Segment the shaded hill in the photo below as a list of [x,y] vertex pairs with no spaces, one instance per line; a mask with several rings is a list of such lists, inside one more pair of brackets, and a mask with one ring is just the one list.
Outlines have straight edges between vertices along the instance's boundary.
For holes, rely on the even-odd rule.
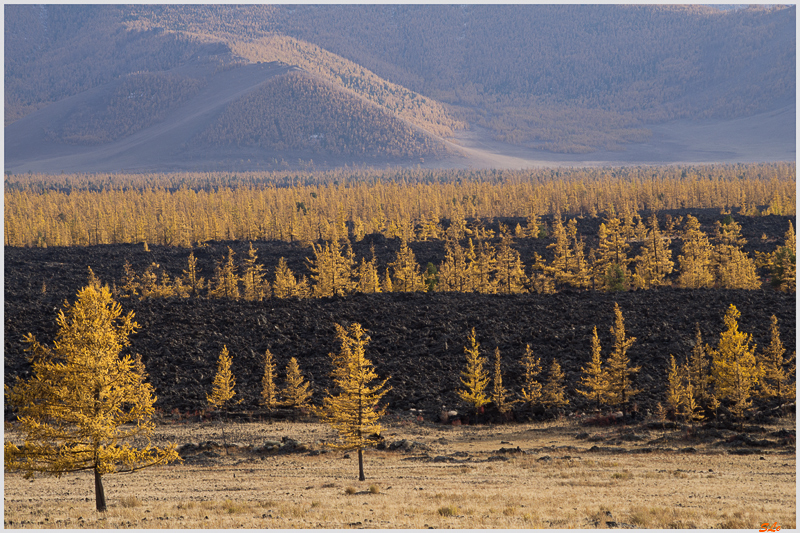
[[[167,169],[271,169],[314,165],[325,168],[344,164],[521,167],[540,164],[650,163],[794,159],[795,71],[795,10],[794,6],[723,11],[709,7],[643,6],[311,6],[145,5],[131,6],[9,5],[5,11],[5,80],[6,168],[14,172],[98,171]],[[259,85],[249,78],[259,64],[297,66],[317,78],[310,98],[330,109],[280,106],[282,129],[256,137],[257,119],[249,124],[233,116],[264,116],[246,110],[258,100],[254,94],[238,102]],[[348,120],[358,133],[338,131]],[[323,129],[337,139],[318,142]],[[185,119],[194,107],[197,115],[189,127]],[[270,108],[288,96],[284,88]],[[699,138],[688,146],[681,138]],[[766,155],[756,144],[770,147]]]

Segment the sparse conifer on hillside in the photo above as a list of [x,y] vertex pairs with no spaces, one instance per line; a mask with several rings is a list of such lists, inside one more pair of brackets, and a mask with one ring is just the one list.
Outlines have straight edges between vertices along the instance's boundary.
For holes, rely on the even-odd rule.
[[542,402],[545,406],[552,407],[561,407],[566,405],[570,402],[566,397],[565,384],[565,375],[562,370],[560,365],[554,358],[548,373],[548,378],[542,390]]
[[262,401],[266,408],[271,411],[277,404],[277,390],[275,382],[276,376],[276,367],[273,356],[268,348],[264,355],[264,373],[262,379],[262,392],[261,390]]
[[602,365],[601,347],[597,333],[597,328],[594,326],[592,340],[592,358],[587,366],[581,368],[583,375],[581,379],[581,383],[585,389],[577,389],[577,392],[595,401],[595,406],[599,411],[601,403],[605,400],[609,384],[607,379],[606,372]]
[[538,377],[541,373],[541,359],[534,356],[533,352],[529,344],[527,344],[521,363],[524,369],[524,380],[521,393],[524,402],[532,406],[541,403],[542,395],[542,384],[538,381]]
[[630,367],[630,361],[627,352],[635,341],[636,337],[627,337],[624,326],[624,319],[617,303],[615,303],[615,325],[611,328],[611,332],[614,337],[614,348],[607,361],[607,368],[606,372],[608,387],[606,394],[607,402],[612,405],[620,405],[624,413],[626,412],[627,404],[632,397],[641,392],[633,387],[632,375],[639,371],[641,367]]
[[795,352],[788,358],[784,358],[785,348],[782,344],[776,316],[772,314],[770,331],[771,339],[770,344],[759,353],[759,362],[764,373],[760,389],[763,396],[776,398],[780,401],[788,401],[796,397],[796,390],[790,380],[796,369],[796,364],[791,363],[795,358]]
[[214,281],[213,286],[210,291],[210,296],[217,298],[223,298],[236,300],[240,297],[239,288],[239,277],[237,274],[237,269],[233,258],[235,254],[229,246],[227,259],[224,264],[218,264],[215,269]]
[[495,355],[493,386],[491,398],[493,404],[498,411],[503,414],[511,410],[511,406],[517,402],[508,400],[509,393],[507,389],[503,386],[502,375],[500,350],[496,346]]
[[257,263],[257,253],[250,242],[247,258],[244,259],[244,265],[242,277],[244,296],[245,300],[252,301],[260,301],[269,296],[270,285],[265,279],[266,273],[263,265]]
[[713,285],[714,278],[712,270],[713,247],[710,243],[707,236],[700,228],[699,220],[688,214],[686,222],[686,226],[684,230],[682,252],[678,259],[680,266],[680,270],[677,283],[683,288],[698,288],[709,287]]

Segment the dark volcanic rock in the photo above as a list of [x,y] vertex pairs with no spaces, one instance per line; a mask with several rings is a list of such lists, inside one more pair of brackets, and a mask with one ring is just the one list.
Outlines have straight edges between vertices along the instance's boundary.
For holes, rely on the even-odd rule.
[[[547,369],[555,357],[566,374],[569,410],[590,410],[593,405],[574,390],[589,359],[592,328],[596,325],[605,358],[611,350],[614,302],[621,306],[628,335],[638,338],[628,353],[634,366],[642,366],[635,383],[643,392],[634,398],[641,412],[663,401],[669,355],[681,361],[691,350],[698,323],[705,343],[714,344],[723,328],[722,318],[731,303],[741,311],[740,329],[751,334],[759,347],[769,344],[769,315],[776,314],[785,347],[795,346],[796,296],[767,289],[752,291],[664,289],[610,293],[565,290],[553,295],[494,295],[435,293],[358,294],[342,298],[268,300],[261,302],[196,299],[119,300],[125,311],[133,311],[141,329],[131,337],[131,351],[141,354],[162,411],[205,409],[220,350],[226,344],[232,356],[240,409],[258,411],[264,351],[270,349],[276,358],[280,382],[289,359],[295,356],[319,403],[330,383],[330,353],[338,350],[334,324],[362,323],[372,339],[366,350],[379,376],[390,376],[391,391],[384,397],[391,411],[418,409],[426,420],[436,420],[443,410],[467,411],[456,394],[464,361],[464,345],[473,326],[484,355],[491,356],[496,346],[501,350],[505,387],[518,392],[523,374],[519,361],[528,343]],[[56,334],[56,313],[86,282],[89,265],[103,282],[111,283],[120,281],[126,260],[140,273],[153,261],[163,265],[174,279],[185,268],[189,250],[154,246],[146,253],[141,245],[113,245],[79,248],[5,248],[4,382],[11,385],[18,376],[28,377],[30,369],[21,338],[31,331],[41,342],[50,343]],[[311,250],[287,243],[254,243],[271,277],[281,255],[296,273],[306,273],[303,262]],[[764,246],[760,240],[761,232],[781,242],[789,217],[737,217],[751,246],[774,250],[775,240]],[[212,275],[214,260],[222,259],[229,245],[242,257],[248,244],[216,242],[194,250],[206,277]],[[372,236],[353,247],[358,257],[369,254],[369,242],[374,241],[381,273],[400,243]],[[411,243],[419,263],[441,263],[444,253],[442,243]],[[526,261],[534,250],[546,256],[549,239],[519,239],[517,245]],[[601,219],[579,219],[580,232],[594,235]],[[706,231],[720,217],[718,212],[700,217]]]

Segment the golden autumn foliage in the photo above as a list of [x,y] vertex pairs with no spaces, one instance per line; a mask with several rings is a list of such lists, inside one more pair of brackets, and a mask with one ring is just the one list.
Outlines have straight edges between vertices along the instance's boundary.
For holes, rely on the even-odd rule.
[[791,383],[792,375],[796,372],[795,356],[795,352],[788,358],[784,357],[786,350],[781,341],[777,318],[772,314],[770,321],[770,344],[759,352],[758,360],[764,374],[760,383],[761,395],[768,397],[773,397],[781,401],[787,401],[796,398],[796,387]]
[[609,385],[606,371],[603,367],[600,344],[596,326],[593,328],[592,345],[592,358],[587,366],[581,368],[583,375],[581,379],[581,384],[585,389],[576,389],[577,392],[588,398],[594,400],[596,408],[599,409],[601,402],[605,401]]
[[614,311],[615,317],[615,325],[611,327],[611,332],[614,338],[614,347],[606,363],[606,377],[608,385],[606,392],[607,403],[614,405],[620,405],[624,414],[629,400],[640,391],[633,386],[632,376],[639,371],[641,367],[631,367],[627,352],[637,338],[627,336],[624,327],[624,319],[617,303],[615,303]]
[[312,395],[312,391],[309,390],[310,384],[306,382],[301,372],[296,358],[292,357],[286,367],[286,378],[284,387],[282,391],[283,401],[283,406],[301,409],[309,407],[308,401]]
[[230,402],[235,395],[235,378],[231,370],[232,358],[228,351],[227,346],[223,346],[222,352],[220,352],[217,369],[212,386],[212,394],[207,396],[207,400],[210,405],[216,409],[222,409]]
[[535,357],[529,343],[527,345],[521,363],[524,370],[524,378],[521,393],[523,401],[530,406],[534,406],[541,403],[542,393],[542,385],[539,381],[538,378],[542,370],[540,357]]
[[542,389],[542,403],[548,407],[561,407],[566,405],[570,402],[566,397],[565,382],[565,375],[562,370],[560,364],[553,358],[548,374],[548,377]]
[[700,228],[699,222],[695,217],[687,215],[686,226],[684,230],[682,252],[678,259],[680,266],[678,281],[679,286],[683,288],[698,288],[709,287],[713,285],[714,279],[712,268],[712,259],[713,247],[709,241],[707,236]]
[[341,348],[339,354],[332,354],[334,391],[327,391],[321,408],[315,409],[322,419],[338,432],[341,443],[332,446],[340,449],[357,450],[359,465],[359,480],[365,480],[363,465],[363,451],[366,447],[377,445],[381,430],[380,419],[385,412],[386,406],[379,407],[380,400],[391,389],[386,387],[389,376],[378,384],[372,384],[378,378],[374,371],[372,363],[365,357],[365,348],[370,339],[360,324],[354,322],[348,329],[336,324],[337,336],[341,342]]
[[[361,170],[308,173],[196,173],[140,175],[45,175],[5,176],[4,231],[6,246],[64,246],[121,243],[143,243],[189,247],[210,240],[279,240],[309,244],[320,239],[331,240],[339,217],[360,227],[359,234],[380,233],[390,238],[401,227],[408,242],[427,237],[422,222],[436,218],[451,220],[452,238],[461,241],[467,233],[465,218],[531,217],[525,231],[541,237],[543,228],[537,216],[557,213],[562,214],[601,213],[627,206],[632,211],[702,208],[729,208],[736,205],[742,195],[759,204],[768,204],[774,196],[787,197],[785,215],[791,216],[796,194],[794,164],[704,165],[701,178],[691,167],[661,167],[653,170],[637,167],[620,169],[611,176],[599,169],[501,171]],[[666,223],[664,233],[674,239],[674,230]],[[409,234],[408,227],[420,229]]]
[[751,397],[763,374],[763,370],[758,364],[755,354],[756,346],[752,342],[751,335],[739,331],[738,320],[740,313],[732,303],[724,316],[724,324],[726,328],[721,334],[716,347],[706,347],[712,359],[711,369],[715,395],[721,401],[727,400],[730,404],[731,411],[741,420],[752,403]]
[[515,401],[509,399],[509,392],[503,385],[500,350],[497,347],[495,351],[495,356],[493,380],[492,379],[493,385],[491,396],[491,400],[496,409],[502,414],[509,412]]
[[155,398],[153,387],[145,381],[146,375],[141,359],[121,354],[129,345],[128,336],[138,328],[131,312],[124,316],[121,306],[112,299],[109,288],[94,282],[79,290],[76,302],[57,314],[58,333],[52,347],[41,345],[30,333],[25,337],[33,370],[32,377],[5,388],[7,405],[17,410],[19,428],[24,437],[22,445],[5,441],[4,450],[5,469],[23,471],[29,478],[38,473],[60,476],[65,473],[87,470],[94,470],[97,511],[106,511],[106,501],[101,476],[119,471],[128,472],[156,465],[166,464],[180,459],[173,443],[163,449],[151,445],[150,439],[155,427],[152,421]]
[[465,369],[461,374],[460,382],[466,388],[457,390],[458,396],[465,402],[469,404],[477,410],[490,402],[486,395],[486,390],[489,380],[488,372],[484,367],[486,361],[484,357],[480,355],[479,349],[480,345],[476,339],[474,327],[468,339],[470,346],[465,346],[464,350],[466,354],[466,365]]
[[277,398],[277,388],[275,383],[276,375],[276,367],[273,355],[268,348],[263,356],[264,360],[264,371],[261,382],[262,386],[261,394],[262,398],[262,402],[268,410],[272,410],[278,403]]

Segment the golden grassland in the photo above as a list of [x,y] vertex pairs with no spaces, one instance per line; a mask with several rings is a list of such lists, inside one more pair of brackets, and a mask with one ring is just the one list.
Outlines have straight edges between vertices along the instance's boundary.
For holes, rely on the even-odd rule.
[[[627,453],[589,452],[594,442],[574,438],[582,430],[612,441],[619,428],[582,428],[574,420],[498,426],[449,426],[403,421],[389,422],[384,432],[387,442],[403,439],[428,445],[428,452],[368,451],[365,455],[366,482],[357,482],[356,455],[331,452],[314,456],[307,453],[259,456],[244,449],[283,436],[310,443],[334,437],[329,427],[314,423],[266,422],[225,424],[228,442],[237,442],[239,446],[208,460],[103,477],[110,509],[104,514],[95,513],[92,472],[28,481],[21,474],[5,473],[4,526],[11,528],[596,528],[632,526],[642,528],[760,528],[762,523],[778,523],[783,529],[796,527],[796,459],[794,450],[776,449],[753,455],[731,455],[724,447],[687,439],[684,430],[660,430],[634,429],[644,440],[624,443]],[[221,441],[217,423],[158,425],[155,443]],[[691,445],[697,452],[663,451],[632,453],[659,438],[658,446],[679,450]],[[525,454],[501,454],[508,460],[490,460],[500,449],[520,446]],[[784,421],[779,427],[794,428],[794,418]],[[432,461],[435,456],[448,456],[450,461]]]

